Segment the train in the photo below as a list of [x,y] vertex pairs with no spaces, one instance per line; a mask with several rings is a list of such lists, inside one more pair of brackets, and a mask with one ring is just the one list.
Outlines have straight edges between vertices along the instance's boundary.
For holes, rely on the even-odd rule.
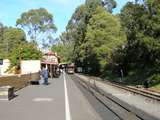
[[59,69],[66,72],[66,73],[70,74],[74,74],[75,70],[75,68],[74,63],[62,63],[59,65]]
[[75,68],[74,64],[72,62],[71,64],[67,64],[67,69],[66,70],[68,74],[74,74]]

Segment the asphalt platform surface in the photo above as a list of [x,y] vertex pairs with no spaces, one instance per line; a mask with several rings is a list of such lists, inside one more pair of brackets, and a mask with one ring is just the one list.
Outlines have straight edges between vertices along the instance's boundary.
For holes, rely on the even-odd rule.
[[60,77],[58,78],[49,79],[49,85],[31,85],[16,92],[17,96],[13,99],[9,101],[4,101],[0,100],[0,120],[119,120],[117,116],[110,111],[104,106],[89,92],[81,86],[78,82],[77,78],[72,75],[69,75],[65,73],[62,73]]

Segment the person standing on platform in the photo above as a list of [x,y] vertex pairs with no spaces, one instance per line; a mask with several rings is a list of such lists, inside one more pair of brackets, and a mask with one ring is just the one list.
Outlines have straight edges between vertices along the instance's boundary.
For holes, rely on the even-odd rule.
[[44,80],[44,85],[48,85],[48,72],[47,68],[43,67],[42,72],[42,76]]

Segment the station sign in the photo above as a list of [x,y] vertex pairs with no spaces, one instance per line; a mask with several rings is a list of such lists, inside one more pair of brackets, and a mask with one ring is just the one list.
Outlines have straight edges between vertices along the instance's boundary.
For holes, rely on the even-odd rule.
[[58,58],[55,56],[43,56],[42,61],[43,63],[52,64],[58,64]]

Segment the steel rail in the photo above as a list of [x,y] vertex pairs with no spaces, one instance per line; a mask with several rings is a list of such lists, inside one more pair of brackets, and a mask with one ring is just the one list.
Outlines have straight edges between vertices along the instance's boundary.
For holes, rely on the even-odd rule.
[[[106,107],[113,112],[116,116],[120,118],[120,120],[152,120],[150,119],[155,120],[159,120],[153,116],[149,115],[146,113],[134,107],[129,105],[129,104],[123,102],[117,98],[109,94],[105,93],[102,89],[97,86],[95,80],[96,82],[95,78],[93,83],[90,82],[94,80],[92,79],[90,79],[87,81],[84,80],[78,76],[77,76],[79,79],[79,83],[85,88],[91,92],[94,97],[95,95],[95,98],[99,101]],[[118,87],[122,89],[122,87],[117,85],[114,86]],[[133,90],[124,89],[132,92]],[[139,113],[136,111],[140,111]],[[104,82],[105,84],[107,83],[105,82]],[[111,84],[113,85],[112,82]],[[113,105],[110,105],[111,104]]]

